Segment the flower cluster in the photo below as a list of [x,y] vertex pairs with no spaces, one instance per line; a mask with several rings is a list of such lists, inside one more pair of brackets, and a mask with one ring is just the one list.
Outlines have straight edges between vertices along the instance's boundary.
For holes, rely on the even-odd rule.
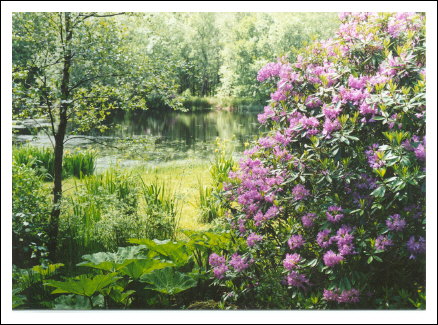
[[302,235],[292,235],[287,242],[290,249],[293,250],[301,247],[305,244],[305,240],[303,239]]
[[308,228],[313,226],[314,222],[314,221],[317,217],[316,214],[312,213],[309,213],[301,217],[301,222],[302,220],[303,227]]
[[355,289],[347,290],[343,290],[341,293],[339,289],[331,290],[324,289],[323,296],[323,298],[327,301],[332,301],[340,303],[356,303],[360,301],[360,294],[359,290]]
[[306,189],[304,185],[300,184],[298,184],[292,189],[292,193],[294,197],[295,200],[302,200],[306,198],[310,193],[308,189]]
[[335,223],[343,219],[344,215],[345,214],[339,213],[342,211],[342,207],[336,206],[330,206],[329,208],[328,206],[328,211],[326,213],[327,220],[333,223]]
[[283,265],[286,269],[290,271],[295,268],[296,268],[298,263],[300,262],[301,258],[300,254],[295,253],[293,254],[286,254],[286,256],[284,260],[283,261]]
[[244,260],[239,254],[235,253],[236,254],[233,254],[231,259],[229,263],[234,269],[235,271],[240,272],[244,270],[249,266],[248,264],[244,262]]
[[386,220],[386,224],[389,230],[396,231],[402,231],[406,226],[406,222],[404,218],[403,220],[399,214],[395,214],[391,216]]
[[[214,276],[218,279],[222,279],[225,277],[225,273],[229,270],[225,257],[217,255],[216,253],[212,253],[209,257],[209,263],[213,268],[213,272]],[[240,254],[234,253],[231,258],[228,264],[237,272],[241,272],[248,268],[249,264]]]
[[286,282],[289,286],[300,287],[298,288],[303,288],[305,284],[309,284],[309,280],[307,278],[304,274],[301,274],[296,271],[291,271],[286,277]]
[[331,230],[329,229],[325,229],[321,231],[317,234],[316,241],[321,248],[326,248],[330,246],[334,241],[334,239],[330,236]]
[[426,242],[424,238],[420,236],[417,242],[415,239],[415,236],[411,236],[406,245],[408,250],[411,255],[410,256],[411,259],[415,259],[417,255],[424,254],[426,250]]
[[370,168],[371,167],[376,169],[384,166],[385,164],[384,159],[383,161],[384,153],[384,152],[379,150],[379,145],[377,144],[373,144],[373,145],[369,147],[367,151],[365,153],[367,157]]
[[381,235],[377,237],[375,243],[375,248],[379,250],[386,250],[386,248],[393,245],[393,241],[386,236],[382,235]]
[[251,233],[247,238],[247,243],[248,247],[252,247],[258,242],[262,240],[264,238],[260,235],[258,235],[254,233]]
[[327,266],[332,267],[341,262],[344,258],[342,255],[334,253],[332,250],[330,250],[326,252],[323,257],[324,264]]
[[228,267],[227,267],[225,258],[222,256],[220,256],[215,253],[214,253],[209,256],[209,263],[213,268],[213,272],[214,276],[218,279],[223,279],[226,272],[227,270],[228,272]]

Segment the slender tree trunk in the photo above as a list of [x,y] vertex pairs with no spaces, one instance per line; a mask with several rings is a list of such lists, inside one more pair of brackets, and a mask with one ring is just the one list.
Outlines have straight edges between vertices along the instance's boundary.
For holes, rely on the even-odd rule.
[[62,167],[64,147],[64,141],[66,133],[68,119],[67,114],[69,106],[70,93],[69,90],[70,77],[71,57],[71,49],[70,45],[72,37],[72,30],[70,13],[64,13],[65,33],[65,40],[63,34],[64,33],[61,29],[61,40],[63,44],[63,49],[64,53],[61,86],[61,100],[59,112],[59,121],[58,128],[55,135],[54,164],[54,176],[53,199],[53,205],[50,219],[49,232],[49,241],[48,245],[49,253],[49,257],[52,261],[56,261],[56,250],[58,241],[59,221],[61,210],[60,205],[62,198],[62,177],[63,167]]

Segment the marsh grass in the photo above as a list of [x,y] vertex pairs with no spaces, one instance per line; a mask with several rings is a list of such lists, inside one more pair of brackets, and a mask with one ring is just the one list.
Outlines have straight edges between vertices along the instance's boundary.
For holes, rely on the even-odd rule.
[[224,214],[215,194],[215,189],[211,186],[206,186],[199,182],[199,194],[198,198],[199,202],[199,213],[200,221],[204,223],[209,223]]
[[[53,179],[54,171],[54,153],[51,148],[43,147],[37,147],[26,145],[13,147],[13,161],[17,164],[25,165],[30,167],[36,171],[38,175],[43,175],[45,180],[50,181]],[[83,152],[78,151],[72,152],[66,151],[64,155],[63,166],[63,177],[66,178],[72,176],[79,178],[85,176],[94,174],[95,169],[96,153],[92,150]]]
[[94,151],[86,151],[84,152],[75,152],[71,154],[66,154],[64,160],[64,168],[66,176],[74,176],[78,178],[88,175],[92,175],[95,171],[95,167],[96,155]]
[[23,146],[13,147],[12,156],[15,163],[19,165],[25,165],[35,170],[37,174],[43,176],[45,180],[53,180],[54,162],[54,156],[53,151],[49,148],[41,148],[25,145]]
[[141,183],[140,190],[141,196],[144,201],[144,207],[146,234],[147,238],[164,240],[165,239],[176,239],[176,234],[181,211],[181,202],[168,188],[167,190],[165,183],[157,181],[147,185],[140,177]]

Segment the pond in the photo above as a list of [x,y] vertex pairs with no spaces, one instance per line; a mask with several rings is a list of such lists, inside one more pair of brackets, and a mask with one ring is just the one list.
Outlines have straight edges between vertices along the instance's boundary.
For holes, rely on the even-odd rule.
[[[195,159],[208,160],[217,148],[216,143],[217,138],[227,141],[229,147],[237,157],[243,152],[245,143],[253,139],[262,129],[257,120],[258,111],[237,111],[214,110],[201,112],[157,111],[139,111],[115,112],[107,123],[109,128],[102,133],[92,132],[71,137],[65,142],[66,150],[87,149],[94,149],[98,152],[97,169],[105,168],[112,164],[117,163],[123,166],[128,166],[142,164],[152,165],[166,162],[173,163],[179,160]],[[22,134],[14,136],[14,143],[26,141],[35,146],[50,146],[50,139],[41,129],[36,135],[30,135]]]

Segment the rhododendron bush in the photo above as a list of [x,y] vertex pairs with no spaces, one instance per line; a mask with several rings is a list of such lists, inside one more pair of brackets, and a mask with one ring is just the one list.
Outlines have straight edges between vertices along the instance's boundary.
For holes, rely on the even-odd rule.
[[414,13],[342,13],[340,29],[333,39],[318,41],[306,49],[291,63],[286,56],[262,68],[256,78],[261,82],[272,83],[273,89],[270,102],[258,117],[260,123],[271,129],[246,151],[238,169],[231,172],[223,196],[229,212],[229,222],[234,233],[246,240],[246,247],[241,247],[231,256],[217,251],[209,260],[217,283],[228,287],[225,299],[252,307],[305,308],[404,308],[425,307],[425,263],[425,15]]

